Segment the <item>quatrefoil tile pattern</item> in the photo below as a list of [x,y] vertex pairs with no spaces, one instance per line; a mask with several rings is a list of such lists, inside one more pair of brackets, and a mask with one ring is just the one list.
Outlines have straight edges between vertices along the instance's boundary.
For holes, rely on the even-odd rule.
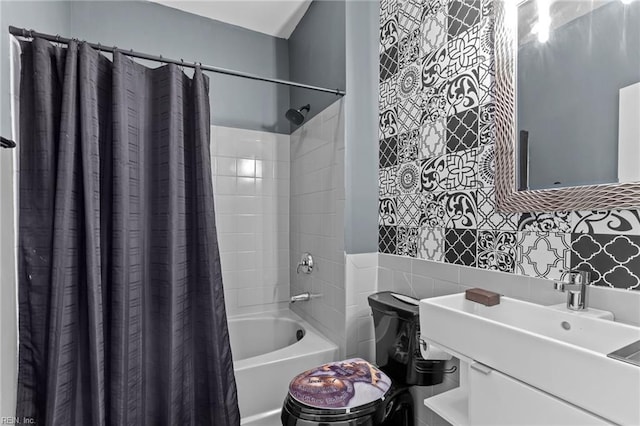
[[478,111],[476,107],[447,117],[447,152],[453,152],[476,148],[478,145]]
[[447,9],[446,2],[442,1],[428,1],[423,14],[421,32],[421,49],[422,57],[446,44],[447,40],[447,18],[446,20]]
[[444,118],[424,123],[420,130],[420,141],[419,158],[425,159],[439,156],[445,154],[446,150],[446,120]]
[[591,271],[595,285],[640,290],[640,210],[508,213],[500,210],[495,197],[496,134],[495,67],[494,49],[495,23],[494,0],[380,0],[379,87],[379,175],[378,232],[380,252],[493,270],[552,280],[561,279],[562,271],[573,267]]
[[636,289],[640,288],[640,236],[630,235],[587,234],[572,234],[572,241],[571,246],[572,250],[571,263],[573,269],[591,270],[591,279],[593,284],[619,288]]
[[551,232],[521,231],[517,233],[518,237],[516,252],[516,257],[515,272],[520,275],[525,275],[540,278],[544,278],[554,280],[560,280],[564,270],[570,268],[571,263],[571,234]]
[[445,258],[446,262],[465,266],[470,266],[475,267],[477,264],[477,230],[471,230],[447,229],[445,232]]
[[450,39],[458,36],[465,31],[477,25],[480,20],[480,10],[481,4],[480,0],[453,0],[449,2],[448,13],[448,32]]
[[424,227],[419,229],[418,234],[418,238],[417,257],[423,259],[442,262],[444,261],[445,231],[443,228],[428,228]]

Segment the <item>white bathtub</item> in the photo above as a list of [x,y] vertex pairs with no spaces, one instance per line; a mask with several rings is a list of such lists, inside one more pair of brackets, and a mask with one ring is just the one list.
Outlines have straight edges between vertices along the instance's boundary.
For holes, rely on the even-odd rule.
[[[288,390],[288,384],[296,374],[318,365],[336,360],[338,355],[338,347],[294,313],[288,310],[274,312],[232,317],[228,321],[232,352],[234,360],[234,368],[238,392],[238,400],[243,425],[279,425],[279,413]],[[296,334],[301,329],[305,336],[297,342]]]

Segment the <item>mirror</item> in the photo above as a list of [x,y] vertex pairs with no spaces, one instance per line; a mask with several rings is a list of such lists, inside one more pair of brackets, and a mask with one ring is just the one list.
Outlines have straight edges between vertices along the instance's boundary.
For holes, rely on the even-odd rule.
[[526,0],[518,2],[506,0],[496,3],[496,179],[498,206],[502,211],[548,211],[624,207],[640,206],[639,188],[640,176],[640,0]]
[[[640,48],[640,1],[626,4],[619,0],[593,1],[558,0],[551,3],[537,0],[526,0],[518,5],[517,89],[516,93],[517,113],[518,156],[525,159],[518,161],[518,188],[537,189],[595,184],[640,181]],[[549,20],[547,29],[539,28],[544,20]],[[545,5],[549,11],[538,10]]]

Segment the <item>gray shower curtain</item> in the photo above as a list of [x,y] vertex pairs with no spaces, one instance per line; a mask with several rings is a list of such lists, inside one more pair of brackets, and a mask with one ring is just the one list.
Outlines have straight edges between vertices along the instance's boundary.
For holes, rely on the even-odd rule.
[[65,49],[39,39],[23,43],[20,100],[19,289],[19,372],[17,416],[35,419],[37,425],[172,425],[236,425],[240,423],[227,327],[215,224],[210,164],[208,80],[198,68],[191,80],[174,64],[150,70],[117,52],[111,61],[84,43],[71,42]]

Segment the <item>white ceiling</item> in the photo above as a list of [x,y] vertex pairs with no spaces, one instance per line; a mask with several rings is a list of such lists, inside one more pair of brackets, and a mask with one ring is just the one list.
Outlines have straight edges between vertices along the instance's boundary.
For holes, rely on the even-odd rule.
[[311,0],[177,0],[149,0],[151,1],[188,12],[274,36],[288,39],[309,7]]

